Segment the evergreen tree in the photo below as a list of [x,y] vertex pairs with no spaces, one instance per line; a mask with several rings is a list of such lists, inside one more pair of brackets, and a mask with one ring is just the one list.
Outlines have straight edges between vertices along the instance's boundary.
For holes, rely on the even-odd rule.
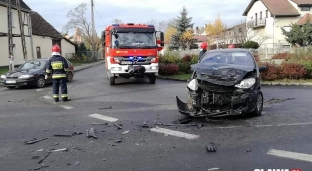
[[176,28],[177,32],[176,34],[172,36],[173,44],[183,48],[184,49],[186,48],[185,43],[182,42],[181,39],[182,34],[188,30],[193,28],[194,23],[191,23],[192,19],[192,17],[188,17],[188,12],[186,8],[184,6],[181,12],[180,11],[180,16],[177,17],[176,23],[174,27]]
[[282,29],[283,36],[284,34],[286,38],[286,41],[293,45],[305,46],[310,45],[312,44],[312,25],[308,19],[307,22],[303,25],[292,24],[291,30],[288,33],[284,28],[280,28]]

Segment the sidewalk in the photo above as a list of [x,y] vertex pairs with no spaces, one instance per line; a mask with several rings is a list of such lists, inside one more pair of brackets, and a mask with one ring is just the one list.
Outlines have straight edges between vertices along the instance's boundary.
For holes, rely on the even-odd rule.
[[104,60],[102,60],[100,61],[87,64],[83,64],[80,66],[74,66],[74,71],[77,72],[91,67],[99,65],[104,63]]

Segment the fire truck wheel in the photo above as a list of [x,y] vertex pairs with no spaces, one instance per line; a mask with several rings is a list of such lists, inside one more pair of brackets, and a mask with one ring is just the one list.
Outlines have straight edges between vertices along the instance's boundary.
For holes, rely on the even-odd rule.
[[155,84],[156,78],[155,74],[152,74],[148,75],[149,79],[149,83],[151,84]]
[[115,78],[116,77],[113,76],[109,77],[110,86],[111,85],[115,85]]

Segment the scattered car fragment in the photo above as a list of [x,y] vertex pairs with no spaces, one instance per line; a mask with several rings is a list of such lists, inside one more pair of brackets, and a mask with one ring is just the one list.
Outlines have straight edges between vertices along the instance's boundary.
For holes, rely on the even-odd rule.
[[28,144],[32,144],[45,140],[49,138],[46,138],[38,139],[34,138],[33,140],[26,141],[23,143]]
[[210,143],[209,144],[206,148],[207,151],[210,152],[216,152],[217,149],[216,148],[215,144],[212,142]]
[[187,103],[182,102],[176,95],[177,106],[180,113],[187,116],[212,118],[225,116],[246,114],[261,115],[263,104],[263,95],[261,90],[260,77],[260,72],[266,70],[265,66],[258,67],[254,57],[247,49],[218,49],[207,51],[199,61],[198,63],[191,66],[194,71],[190,81],[187,86],[188,94]]
[[94,128],[89,128],[91,129],[87,129],[87,136],[88,138],[92,137],[96,139],[97,138],[99,138],[95,135],[95,131]]

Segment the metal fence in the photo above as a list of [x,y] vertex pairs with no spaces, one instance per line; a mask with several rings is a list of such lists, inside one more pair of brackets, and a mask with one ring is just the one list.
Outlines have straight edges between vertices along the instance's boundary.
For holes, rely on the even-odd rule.
[[103,59],[103,53],[98,51],[94,52],[94,57],[92,51],[87,51],[81,52],[79,51],[75,53],[67,53],[65,54],[65,58],[69,60],[75,60],[73,59],[81,60],[87,62],[97,61]]
[[274,54],[283,53],[311,53],[312,55],[312,46],[302,47],[296,47],[278,46],[280,47],[268,48],[260,48],[257,50],[260,56],[262,56],[262,58],[269,59],[271,59]]

